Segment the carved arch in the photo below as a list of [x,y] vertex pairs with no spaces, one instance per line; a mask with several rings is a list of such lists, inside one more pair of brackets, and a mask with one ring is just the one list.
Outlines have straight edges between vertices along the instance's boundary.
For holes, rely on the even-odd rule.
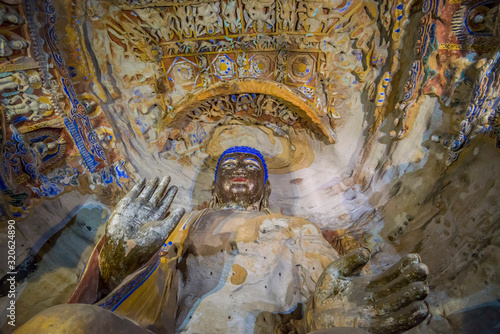
[[218,83],[213,85],[207,89],[188,95],[177,104],[164,118],[164,124],[170,127],[174,126],[185,120],[191,111],[197,108],[205,101],[221,96],[237,94],[263,94],[271,96],[277,99],[302,118],[314,132],[319,134],[330,143],[334,143],[335,139],[333,131],[329,123],[328,116],[320,111],[311,104],[300,97],[288,86],[273,81],[249,79],[241,79],[231,81]]

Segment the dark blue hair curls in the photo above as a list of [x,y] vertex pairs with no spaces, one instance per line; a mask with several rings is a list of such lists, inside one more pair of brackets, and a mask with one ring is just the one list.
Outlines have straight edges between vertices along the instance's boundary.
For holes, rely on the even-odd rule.
[[225,155],[233,153],[248,153],[256,156],[259,158],[263,165],[265,173],[265,182],[267,182],[268,176],[268,170],[263,156],[258,150],[251,147],[245,146],[235,146],[225,150],[221,155],[218,161],[215,173],[215,181],[217,177],[217,172],[221,161]]

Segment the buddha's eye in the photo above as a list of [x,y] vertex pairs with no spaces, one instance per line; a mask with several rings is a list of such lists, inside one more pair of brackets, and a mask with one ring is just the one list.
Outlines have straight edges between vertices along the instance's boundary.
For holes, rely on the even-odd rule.
[[260,168],[258,166],[250,164],[247,164],[246,167],[248,170],[259,170]]
[[228,168],[232,168],[236,167],[236,164],[232,162],[226,162],[228,163],[224,163],[222,166],[222,168],[226,169]]

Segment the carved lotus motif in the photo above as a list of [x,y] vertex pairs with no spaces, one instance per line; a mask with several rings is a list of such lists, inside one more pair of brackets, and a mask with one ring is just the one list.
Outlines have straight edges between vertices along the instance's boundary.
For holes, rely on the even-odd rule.
[[269,56],[265,55],[261,55],[257,54],[252,56],[249,61],[250,65],[250,73],[255,77],[263,77],[261,78],[267,77],[273,73],[274,69],[274,62]]
[[198,69],[197,65],[187,59],[181,57],[175,60],[168,73],[169,79],[181,85],[190,84],[195,83],[198,73]]
[[315,71],[315,58],[308,54],[300,53],[289,58],[288,64],[288,70],[289,77],[293,83],[308,83],[314,75]]
[[232,78],[235,74],[236,69],[236,65],[234,61],[228,56],[224,54],[223,54],[216,57],[213,63],[213,67],[215,75],[221,79],[227,79]]

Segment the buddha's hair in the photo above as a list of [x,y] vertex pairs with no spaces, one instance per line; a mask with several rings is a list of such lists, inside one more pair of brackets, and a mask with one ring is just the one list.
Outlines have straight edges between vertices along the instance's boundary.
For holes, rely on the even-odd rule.
[[222,160],[224,156],[233,153],[248,153],[254,155],[260,159],[263,165],[265,173],[265,182],[267,182],[268,176],[268,171],[266,163],[263,156],[258,150],[251,147],[245,146],[235,146],[225,150],[221,155],[218,161],[215,173],[215,181],[217,177],[217,173],[219,166],[219,165]]

